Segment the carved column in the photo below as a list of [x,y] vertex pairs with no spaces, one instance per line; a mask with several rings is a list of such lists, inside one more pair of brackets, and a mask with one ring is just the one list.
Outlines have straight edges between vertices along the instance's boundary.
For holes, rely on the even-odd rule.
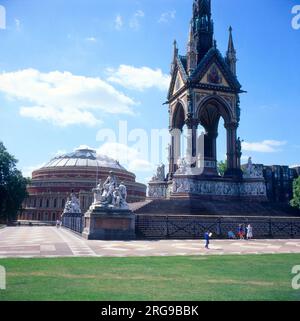
[[168,152],[169,168],[169,178],[172,178],[174,166],[174,143],[171,135],[171,142],[168,147]]
[[170,131],[171,137],[171,141],[169,155],[170,160],[169,163],[170,163],[169,168],[169,172],[171,178],[176,171],[177,169],[177,162],[178,160],[181,156],[181,136],[182,132],[180,129],[176,128],[172,128]]
[[208,132],[208,136],[210,141],[210,155],[209,155],[213,160],[217,161],[217,145],[216,140],[217,142],[218,133],[216,132]]
[[191,154],[192,158],[197,156],[197,139],[198,119],[193,119],[194,110],[193,95],[193,91],[191,87],[189,87],[187,96],[188,112],[187,118],[185,122],[190,132],[190,134],[189,134],[191,141],[187,143],[190,144]]
[[238,139],[238,143],[236,144],[237,160],[237,168],[240,169],[241,169],[241,158],[242,154],[241,149],[242,151],[241,141],[239,137]]
[[190,146],[191,154],[192,157],[196,157],[197,155],[197,138],[198,120],[190,118],[189,117],[186,121],[186,124],[188,128],[189,132],[188,137],[188,141],[189,139],[187,146]]
[[227,170],[233,169],[234,167],[234,150],[233,146],[234,146],[233,140],[234,142],[234,128],[233,124],[225,124],[225,126],[227,133]]
[[217,146],[216,141],[218,134],[215,130],[207,130],[207,131],[205,135],[205,144],[204,149],[205,153],[204,157],[205,163],[205,174],[208,175],[217,175]]

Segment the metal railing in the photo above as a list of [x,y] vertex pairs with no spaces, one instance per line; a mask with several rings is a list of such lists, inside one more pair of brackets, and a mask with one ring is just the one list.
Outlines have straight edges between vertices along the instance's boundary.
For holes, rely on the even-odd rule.
[[64,214],[62,218],[62,226],[73,231],[74,232],[81,234],[83,230],[83,228],[84,216],[81,214]]
[[250,223],[253,228],[254,236],[256,238],[300,238],[300,218],[274,218],[240,217],[230,217],[218,218],[208,217],[186,216],[170,216],[172,215],[160,216],[137,215],[136,220],[136,234],[138,239],[196,239],[203,238],[203,236],[206,231],[211,231],[216,238],[224,239],[228,237],[228,232],[231,231],[236,235],[237,235],[239,224],[249,225]]

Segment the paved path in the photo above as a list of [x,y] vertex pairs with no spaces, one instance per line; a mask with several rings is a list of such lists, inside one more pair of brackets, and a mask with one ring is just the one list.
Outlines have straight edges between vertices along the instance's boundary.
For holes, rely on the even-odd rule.
[[257,254],[278,253],[300,253],[300,240],[254,240],[252,241],[212,240],[211,249],[209,250],[204,249],[204,240],[174,240],[152,241],[133,241],[129,242],[111,241],[87,241],[67,230],[53,227],[12,227],[10,228],[0,229],[0,258],[17,257],[21,258],[44,257],[108,257],[145,256],[174,256],[197,255]]

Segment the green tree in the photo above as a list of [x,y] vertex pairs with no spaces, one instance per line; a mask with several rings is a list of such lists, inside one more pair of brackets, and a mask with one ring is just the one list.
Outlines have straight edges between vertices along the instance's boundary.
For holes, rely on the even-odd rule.
[[16,219],[18,212],[22,207],[22,203],[28,195],[26,189],[29,180],[23,177],[21,172],[16,168],[17,161],[14,156],[10,155],[6,149],[2,142],[0,142],[0,221],[7,223]]
[[294,181],[293,186],[293,198],[291,202],[291,205],[294,207],[300,208],[300,177],[299,177]]
[[218,162],[218,171],[219,175],[224,176],[225,173],[227,169],[227,159],[225,162],[223,161]]

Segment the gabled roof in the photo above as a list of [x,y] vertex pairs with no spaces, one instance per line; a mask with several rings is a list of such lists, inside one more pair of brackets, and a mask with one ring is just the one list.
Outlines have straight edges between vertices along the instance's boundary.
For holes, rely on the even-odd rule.
[[187,78],[187,56],[182,56],[180,54],[178,57],[180,65],[181,63],[181,67],[182,67],[184,72],[185,72]]
[[208,51],[192,74],[193,75],[188,76],[187,71],[187,56],[183,56],[179,55],[176,57],[172,75],[171,80],[170,86],[168,94],[168,100],[172,97],[174,90],[176,80],[177,72],[179,72],[181,77],[185,84],[188,82],[194,83],[201,80],[205,75],[209,68],[213,63],[216,63],[229,85],[232,90],[240,92],[242,87],[237,78],[233,73],[220,52],[217,48],[213,47]]
[[237,77],[231,72],[230,68],[226,62],[222,55],[218,49],[213,47],[207,53],[203,58],[200,63],[194,71],[190,78],[191,81],[194,82],[198,80],[200,81],[208,70],[208,69],[214,61],[218,66],[229,84],[231,88],[240,91],[242,86],[241,85],[237,79]]
[[177,72],[179,72],[181,77],[185,84],[187,82],[188,78],[187,71],[186,73],[187,60],[186,56],[180,56],[178,55],[175,60],[175,63],[171,77],[171,81],[169,90],[168,95],[168,100],[171,97],[174,89],[176,80]]

